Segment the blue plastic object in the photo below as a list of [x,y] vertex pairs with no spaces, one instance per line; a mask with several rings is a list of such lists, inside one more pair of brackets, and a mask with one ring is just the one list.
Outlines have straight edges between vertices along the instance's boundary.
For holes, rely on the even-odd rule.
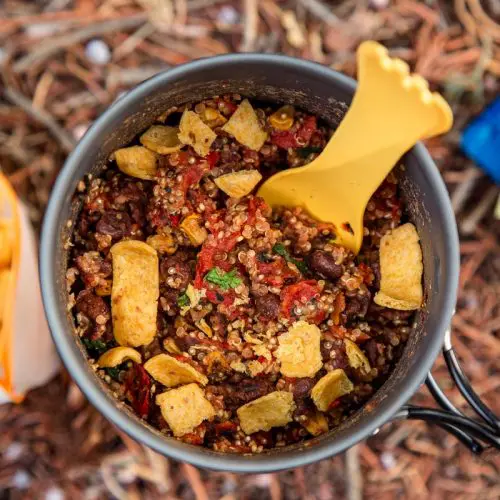
[[498,184],[500,184],[500,97],[497,97],[479,116],[468,125],[464,132],[462,137],[461,146],[465,154],[487,173]]

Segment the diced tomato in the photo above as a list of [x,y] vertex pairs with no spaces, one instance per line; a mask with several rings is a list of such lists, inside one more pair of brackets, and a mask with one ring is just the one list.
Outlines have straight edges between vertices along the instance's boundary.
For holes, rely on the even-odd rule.
[[261,283],[270,286],[282,286],[288,279],[295,279],[299,276],[296,272],[289,268],[284,258],[278,256],[276,259],[269,263],[257,261],[257,268],[260,274],[265,275]]
[[368,285],[372,285],[374,278],[374,274],[372,270],[368,265],[364,263],[360,263],[358,266],[360,272],[363,278],[364,283]]
[[190,433],[182,435],[182,440],[187,443],[195,445],[203,445],[204,439],[207,429],[206,423],[202,423],[197,427]]
[[331,315],[331,318],[335,326],[340,324],[340,317],[341,313],[345,310],[346,306],[345,297],[343,293],[339,292],[335,297],[333,304],[333,311]]
[[215,424],[214,429],[217,436],[218,436],[225,433],[229,433],[236,432],[237,428],[237,424],[233,422],[229,421],[219,423]]
[[90,213],[94,212],[98,212],[103,213],[111,208],[111,204],[110,197],[108,193],[101,193],[93,197],[92,196],[85,205],[85,209],[89,211]]
[[286,286],[282,289],[280,296],[282,302],[281,305],[281,314],[288,319],[292,314],[293,309],[296,304],[306,304],[314,298],[319,297],[320,289],[317,280],[305,280],[298,283]]
[[254,224],[256,220],[257,210],[261,210],[261,212],[268,207],[266,203],[262,198],[258,197],[252,197],[248,203],[248,215],[247,219],[246,224],[250,225]]
[[208,165],[207,163],[196,163],[187,167],[182,174],[183,178],[181,185],[181,189],[183,193],[187,193],[188,189],[192,188],[200,181],[207,169]]
[[215,304],[222,304],[226,306],[229,306],[233,304],[236,297],[234,290],[221,291],[211,290],[207,290],[206,295],[207,299],[211,302]]
[[313,134],[317,128],[316,118],[313,116],[307,116],[300,127],[296,130],[292,129],[287,131],[274,131],[271,135],[271,142],[284,149],[303,147],[308,144]]
[[206,161],[208,162],[210,169],[214,168],[219,161],[221,156],[220,152],[215,151],[211,151],[206,157]]
[[125,384],[132,407],[139,416],[143,418],[147,418],[150,411],[150,399],[151,381],[148,374],[142,365],[135,363],[129,371],[125,381]]
[[341,402],[340,399],[337,399],[333,401],[328,405],[328,411],[329,411],[339,406]]
[[304,144],[308,144],[314,132],[317,128],[316,117],[314,116],[307,116],[304,120],[302,125],[299,129],[296,135]]
[[230,351],[234,351],[235,349],[228,343],[224,341],[222,342],[217,340],[205,338],[201,339],[199,339],[199,343],[216,347],[221,350]]
[[179,226],[181,215],[179,214],[174,215],[170,214],[169,213],[168,217],[170,221],[172,226],[176,227]]
[[290,130],[286,131],[273,131],[271,134],[271,142],[281,148],[285,149],[294,148],[298,147],[295,136],[293,131]]
[[316,311],[313,315],[308,315],[308,322],[312,323],[317,325],[324,321],[326,317],[326,312],[323,310],[318,310],[320,311]]
[[343,326],[337,326],[335,325],[330,327],[330,331],[334,336],[335,337],[344,339],[348,330]]
[[228,113],[232,115],[236,110],[238,106],[234,103],[230,101],[221,98],[217,98],[216,101],[217,105],[219,105],[219,103],[222,103],[227,111],[228,111]]

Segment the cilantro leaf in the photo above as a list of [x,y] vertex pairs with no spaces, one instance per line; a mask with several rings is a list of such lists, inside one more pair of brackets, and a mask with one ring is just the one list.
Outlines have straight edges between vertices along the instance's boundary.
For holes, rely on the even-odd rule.
[[182,308],[190,305],[190,300],[186,293],[184,293],[178,297],[177,301],[177,305]]
[[105,368],[105,370],[106,374],[116,381],[119,381],[119,374],[122,370],[119,365],[116,367],[109,367]]
[[292,257],[284,245],[280,243],[276,243],[273,248],[273,252],[283,257],[285,261],[293,263],[299,270],[303,274],[308,273],[308,268],[305,262],[301,260],[296,259]]
[[297,152],[301,158],[307,158],[310,154],[315,153],[319,153],[323,150],[322,149],[321,147],[308,146],[310,147],[305,147],[299,148],[298,147]]
[[235,288],[242,283],[241,279],[237,274],[236,269],[226,272],[216,267],[210,270],[205,276],[205,280],[220,287],[223,290],[227,290],[231,288]]
[[95,352],[99,354],[103,353],[104,352],[108,349],[108,347],[106,343],[100,340],[93,340],[86,338],[82,338],[82,342],[87,349]]

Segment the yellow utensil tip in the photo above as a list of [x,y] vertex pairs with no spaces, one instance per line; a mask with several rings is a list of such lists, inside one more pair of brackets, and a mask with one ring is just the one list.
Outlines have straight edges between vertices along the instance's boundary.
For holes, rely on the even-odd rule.
[[258,193],[272,206],[302,206],[314,217],[321,221],[333,223],[337,229],[337,242],[357,253],[361,247],[363,236],[363,215],[369,199],[404,153],[408,151],[417,141],[447,132],[451,128],[453,121],[452,111],[442,96],[429,90],[428,82],[419,75],[410,75],[408,66],[403,60],[390,58],[386,48],[374,41],[367,41],[360,44],[357,53],[359,84],[351,105],[341,124],[320,155],[308,165],[278,173],[264,183]]

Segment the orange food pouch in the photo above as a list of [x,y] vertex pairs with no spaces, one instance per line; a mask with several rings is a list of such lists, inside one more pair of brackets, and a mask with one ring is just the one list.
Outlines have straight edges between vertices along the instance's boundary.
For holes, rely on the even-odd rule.
[[27,212],[5,177],[0,174],[0,403],[22,401],[25,392],[46,382],[56,373],[59,367],[59,361],[53,345],[43,311],[38,275],[37,246]]

